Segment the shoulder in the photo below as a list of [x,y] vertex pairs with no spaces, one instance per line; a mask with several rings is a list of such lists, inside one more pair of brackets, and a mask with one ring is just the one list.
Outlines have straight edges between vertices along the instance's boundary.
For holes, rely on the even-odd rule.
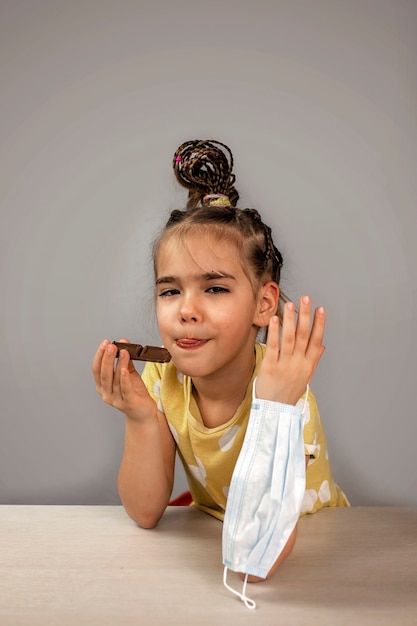
[[142,379],[149,393],[157,404],[159,410],[166,415],[167,411],[171,416],[173,412],[182,411],[186,402],[186,395],[183,391],[190,389],[183,374],[178,371],[172,362],[166,363],[152,363],[150,362],[145,365],[142,375]]
[[261,363],[265,356],[266,349],[266,345],[263,343],[257,343],[259,342],[255,343],[255,347],[256,367],[255,365],[256,371],[257,371]]
[[319,410],[316,397],[311,389],[312,388],[308,388],[297,403],[297,406],[301,409],[303,416],[303,423],[305,428],[308,425],[313,428],[317,428],[321,421]]
[[141,376],[146,385],[150,381],[177,379],[181,383],[184,377],[177,369],[171,361],[167,363],[161,363],[147,362],[144,368]]
[[153,395],[160,395],[162,385],[166,390],[170,388],[173,392],[175,388],[183,386],[185,377],[182,373],[178,371],[174,364],[171,361],[167,363],[159,363],[147,362],[142,373],[142,379],[149,392]]
[[255,348],[256,354],[260,356],[261,360],[264,357],[266,349],[266,344],[258,342],[255,343]]

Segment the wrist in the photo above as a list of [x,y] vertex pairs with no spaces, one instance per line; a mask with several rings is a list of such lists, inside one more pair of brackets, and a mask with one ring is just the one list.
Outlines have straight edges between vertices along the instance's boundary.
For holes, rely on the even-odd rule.
[[307,403],[309,392],[309,386],[308,382],[304,392],[300,395],[292,393],[287,393],[283,392],[279,393],[275,392],[274,394],[264,393],[263,394],[262,389],[258,396],[256,389],[256,382],[257,380],[256,377],[253,383],[252,393],[252,397],[253,401],[260,400],[268,402],[274,402],[286,406],[293,407],[297,407],[301,399],[304,398],[304,403],[303,410],[305,410],[305,404]]
[[141,413],[140,415],[134,414],[125,413],[126,425],[133,428],[136,427],[144,427],[158,423],[157,411],[151,411],[148,413]]

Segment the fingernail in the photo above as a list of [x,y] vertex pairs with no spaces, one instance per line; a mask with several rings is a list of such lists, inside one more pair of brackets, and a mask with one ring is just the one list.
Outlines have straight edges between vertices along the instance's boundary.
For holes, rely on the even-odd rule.
[[310,299],[309,296],[303,296],[303,298],[302,299],[304,304],[308,304],[310,303]]

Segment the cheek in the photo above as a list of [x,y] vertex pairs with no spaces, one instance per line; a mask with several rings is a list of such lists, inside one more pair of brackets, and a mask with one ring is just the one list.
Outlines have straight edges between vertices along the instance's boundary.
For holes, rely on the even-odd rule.
[[156,305],[156,316],[157,322],[159,327],[167,325],[169,317],[170,317],[166,308],[166,307]]
[[160,298],[157,298],[155,307],[156,317],[158,325],[159,326],[166,324],[169,316],[168,311],[170,310],[165,306],[163,301],[162,303]]
[[156,319],[159,331],[162,338],[166,338],[172,335],[174,327],[177,325],[178,313],[178,307],[175,299],[172,300],[168,298],[166,299],[158,299],[156,306]]
[[232,309],[234,310],[222,311],[219,307],[215,312],[215,324],[222,329],[231,339],[236,338],[241,338],[242,334],[247,335],[251,328],[253,320],[252,313],[252,309],[248,307],[241,309],[237,307]]

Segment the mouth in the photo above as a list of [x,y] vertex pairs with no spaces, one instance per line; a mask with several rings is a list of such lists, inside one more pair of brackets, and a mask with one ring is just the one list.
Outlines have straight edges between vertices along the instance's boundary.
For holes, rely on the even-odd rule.
[[207,340],[200,339],[194,338],[181,338],[176,341],[177,346],[182,349],[187,350],[192,350],[197,349],[203,346],[207,343]]

